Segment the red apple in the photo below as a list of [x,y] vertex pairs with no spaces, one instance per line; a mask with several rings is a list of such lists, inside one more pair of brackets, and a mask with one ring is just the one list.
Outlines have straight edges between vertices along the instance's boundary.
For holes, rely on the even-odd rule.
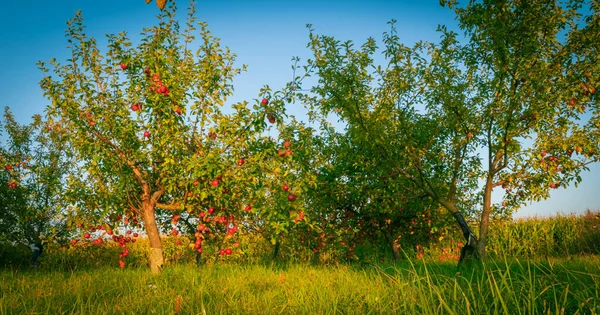
[[223,249],[222,248],[219,252],[220,255],[225,255],[225,250]]
[[123,70],[127,69],[127,65],[123,63],[121,63],[120,66],[122,70]]
[[71,242],[72,245],[76,245],[77,244],[77,240],[75,239],[74,238]]
[[272,124],[274,124],[276,122],[276,118],[275,117],[272,113],[268,113],[267,116],[268,121]]
[[248,205],[245,207],[245,211],[247,212],[250,212],[252,208],[250,205]]
[[295,201],[297,198],[297,196],[291,193],[289,193],[287,197],[288,201]]
[[84,238],[88,239],[92,236],[88,233],[85,233],[84,236]]
[[215,212],[215,208],[211,206],[211,207],[208,208],[208,213],[211,215]]
[[133,233],[133,237],[137,237],[140,235],[137,233]]
[[467,136],[467,137],[469,140],[474,136],[470,133],[468,133]]
[[173,228],[171,232],[171,233],[173,236],[177,236],[179,233],[177,229]]
[[289,146],[290,148],[291,143],[289,141],[285,141],[284,143],[284,147],[288,148]]
[[227,255],[231,255],[232,253],[232,249],[231,248],[227,248],[226,250],[225,248],[225,254]]
[[123,260],[119,260],[120,269],[121,267],[123,269],[125,266],[125,262]]
[[211,185],[214,187],[215,187],[219,186],[219,182],[220,183],[218,179],[215,179],[211,181]]
[[267,98],[263,98],[261,101],[261,104],[264,105],[268,105],[269,101]]
[[183,243],[179,240],[177,240],[176,243],[176,245],[180,245]]
[[11,165],[7,165],[6,168],[8,171],[12,170],[13,168],[13,166]]
[[282,189],[285,191],[288,191],[289,190],[289,186],[287,185],[283,185]]
[[145,131],[143,135],[145,138],[149,138],[150,136],[150,132],[149,131]]
[[245,161],[244,159],[240,158],[239,158],[237,162],[237,164],[241,166],[244,165]]

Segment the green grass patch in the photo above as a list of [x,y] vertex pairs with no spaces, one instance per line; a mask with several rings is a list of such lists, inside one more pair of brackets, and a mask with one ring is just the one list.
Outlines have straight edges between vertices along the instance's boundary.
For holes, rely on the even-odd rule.
[[219,263],[198,268],[190,265],[176,265],[165,269],[161,275],[154,276],[145,268],[103,268],[92,271],[76,271],[72,272],[4,270],[0,272],[0,314],[110,314],[114,313],[137,314],[376,314],[386,313],[429,314],[592,314],[600,313],[600,260],[594,256],[556,260],[520,261],[516,260],[492,262],[457,269],[453,263],[404,262],[392,265],[363,265],[311,266],[306,264],[248,265]]

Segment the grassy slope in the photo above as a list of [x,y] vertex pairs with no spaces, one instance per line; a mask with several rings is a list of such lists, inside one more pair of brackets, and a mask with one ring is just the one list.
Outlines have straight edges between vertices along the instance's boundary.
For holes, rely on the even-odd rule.
[[598,257],[588,256],[559,261],[521,262],[517,261],[493,263],[465,268],[458,272],[453,264],[434,263],[430,264],[404,262],[394,266],[353,266],[313,267],[305,265],[273,266],[222,264],[205,267],[199,270],[192,266],[179,266],[167,268],[160,276],[152,276],[146,268],[120,270],[111,268],[70,273],[24,271],[0,271],[0,314],[32,313],[51,314],[69,313],[90,314],[117,313],[144,314],[148,313],[169,314],[180,312],[184,314],[217,314],[221,313],[242,314],[302,313],[319,314],[341,313],[374,314],[384,313],[465,314],[541,314],[552,313],[581,314],[600,313],[600,261]]

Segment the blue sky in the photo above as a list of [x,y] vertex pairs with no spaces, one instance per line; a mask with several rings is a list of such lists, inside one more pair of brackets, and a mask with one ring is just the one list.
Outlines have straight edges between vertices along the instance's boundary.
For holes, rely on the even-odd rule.
[[[433,41],[440,37],[435,31],[438,24],[445,24],[451,29],[456,29],[453,11],[440,7],[438,0],[344,1],[274,1],[225,0],[221,1],[199,1],[196,7],[199,20],[206,21],[210,30],[237,54],[239,64],[248,64],[248,71],[239,76],[234,83],[236,91],[230,103],[255,99],[262,85],[269,85],[276,90],[291,78],[291,57],[298,56],[305,60],[308,56],[306,45],[308,41],[307,23],[311,23],[318,34],[332,35],[341,40],[353,40],[361,45],[368,36],[380,41],[382,33],[389,30],[388,21],[395,18],[400,36],[405,43],[410,44],[420,39]],[[0,16],[0,26],[3,31],[0,41],[0,56],[2,63],[0,74],[0,107],[9,106],[20,123],[27,123],[33,114],[42,113],[48,102],[43,96],[38,84],[42,76],[36,65],[36,61],[47,61],[54,57],[61,61],[68,59],[67,44],[64,35],[67,20],[73,17],[75,10],[82,10],[87,28],[86,34],[94,36],[102,45],[104,34],[126,31],[135,39],[143,27],[155,24],[158,9],[154,3],[148,5],[142,0],[115,0],[93,1],[74,0],[46,1],[37,0],[23,1],[4,1]],[[516,216],[551,215],[557,212],[568,213],[582,213],[587,209],[600,209],[600,166],[597,162],[583,176],[583,182],[578,188],[572,187],[553,191],[550,199],[520,209]],[[178,1],[181,16],[189,1]],[[291,108],[289,112],[300,114],[301,108]]]

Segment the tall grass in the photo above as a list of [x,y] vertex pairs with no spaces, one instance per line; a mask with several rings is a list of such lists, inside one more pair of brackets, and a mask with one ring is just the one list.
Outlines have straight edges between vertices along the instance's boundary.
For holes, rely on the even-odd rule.
[[318,314],[514,314],[596,314],[600,312],[600,268],[598,256],[556,261],[506,261],[476,265],[458,271],[453,264],[416,262],[406,261],[400,264],[359,266],[340,265],[327,267],[316,267],[305,264],[246,265],[222,263],[210,264],[199,269],[188,265],[180,265],[166,268],[160,276],[152,276],[145,268],[103,268],[90,272],[44,272],[7,270],[0,272],[0,314],[109,314],[113,313],[136,314]]

